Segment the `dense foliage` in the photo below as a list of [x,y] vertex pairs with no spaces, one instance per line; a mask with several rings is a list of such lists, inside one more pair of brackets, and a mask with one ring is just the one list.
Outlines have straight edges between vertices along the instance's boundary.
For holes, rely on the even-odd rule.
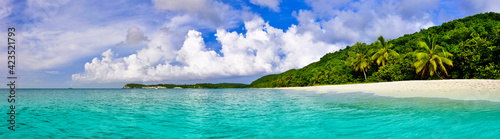
[[278,87],[307,86],[327,84],[339,84],[369,82],[394,81],[426,79],[438,79],[442,78],[453,79],[500,79],[500,14],[496,13],[484,13],[448,22],[441,25],[428,28],[412,34],[408,34],[393,40],[386,40],[382,37],[370,44],[358,43],[333,53],[329,53],[324,56],[317,62],[311,64],[300,69],[292,69],[283,73],[264,76],[251,83],[249,87]]

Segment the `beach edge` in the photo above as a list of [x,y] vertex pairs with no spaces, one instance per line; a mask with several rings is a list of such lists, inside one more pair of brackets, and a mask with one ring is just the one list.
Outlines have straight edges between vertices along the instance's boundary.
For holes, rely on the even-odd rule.
[[447,98],[457,100],[485,100],[489,101],[500,102],[500,80],[488,79],[452,79],[448,80],[420,80],[402,81],[388,82],[370,83],[356,84],[334,85],[311,86],[303,87],[289,87],[273,88],[276,89],[285,89],[296,90],[311,91],[319,93],[337,92],[338,93],[357,92],[374,93],[374,95],[406,98],[413,97]]

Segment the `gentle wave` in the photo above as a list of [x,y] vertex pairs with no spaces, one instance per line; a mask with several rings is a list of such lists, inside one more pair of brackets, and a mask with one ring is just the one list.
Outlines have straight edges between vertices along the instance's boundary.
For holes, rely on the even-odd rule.
[[[18,90],[16,98],[16,132],[0,132],[0,138],[49,138],[53,137],[64,138],[291,138],[330,138],[335,137],[358,138],[419,138],[423,137],[448,138],[489,138],[498,136],[500,129],[500,103],[484,101],[467,101],[436,98],[398,98],[377,96],[369,93],[327,93],[319,94],[305,91],[289,90],[257,89],[179,89],[151,90],[139,89],[135,90],[117,89],[51,90]],[[0,108],[7,109],[7,103],[1,103]],[[8,122],[2,122],[0,125],[7,129]],[[1,119],[8,119],[7,115],[3,114]],[[0,96],[6,96],[6,92],[1,92]]]

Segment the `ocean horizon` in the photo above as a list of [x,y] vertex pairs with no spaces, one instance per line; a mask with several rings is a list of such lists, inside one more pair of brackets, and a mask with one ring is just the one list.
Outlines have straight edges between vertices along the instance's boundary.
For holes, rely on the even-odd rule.
[[[369,93],[356,92],[348,93],[318,93],[294,90],[262,89],[18,89],[16,95],[16,132],[0,132],[1,138],[50,138],[54,137],[63,138],[491,138],[498,137],[500,128],[497,123],[500,118],[500,102],[454,100],[443,98],[400,98],[379,96]],[[10,125],[6,122],[2,122],[2,127],[6,128]],[[8,119],[8,114],[3,114],[2,119]],[[8,95],[7,91],[2,91],[1,95]],[[7,103],[2,103],[0,107],[7,107]]]
[[0,86],[1,106],[0,139],[93,138],[177,138],[181,139],[202,138],[216,139],[223,138],[310,138],[315,139],[350,138],[500,138],[500,0],[465,1],[359,0],[130,0],[121,1],[81,0],[0,0],[0,21],[3,67],[0,71],[4,85]]

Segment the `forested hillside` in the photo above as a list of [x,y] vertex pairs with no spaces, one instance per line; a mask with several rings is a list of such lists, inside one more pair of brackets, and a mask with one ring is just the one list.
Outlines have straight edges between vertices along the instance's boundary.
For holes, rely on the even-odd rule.
[[377,41],[369,44],[359,42],[352,46],[346,46],[346,48],[333,53],[329,53],[324,56],[317,62],[311,64],[300,69],[294,69],[278,74],[268,75],[258,79],[251,83],[250,87],[281,87],[355,83],[410,80],[447,79],[500,79],[500,14],[496,13],[484,13],[448,22],[441,25],[428,28],[412,34],[408,34],[393,40],[385,40],[382,35]]

